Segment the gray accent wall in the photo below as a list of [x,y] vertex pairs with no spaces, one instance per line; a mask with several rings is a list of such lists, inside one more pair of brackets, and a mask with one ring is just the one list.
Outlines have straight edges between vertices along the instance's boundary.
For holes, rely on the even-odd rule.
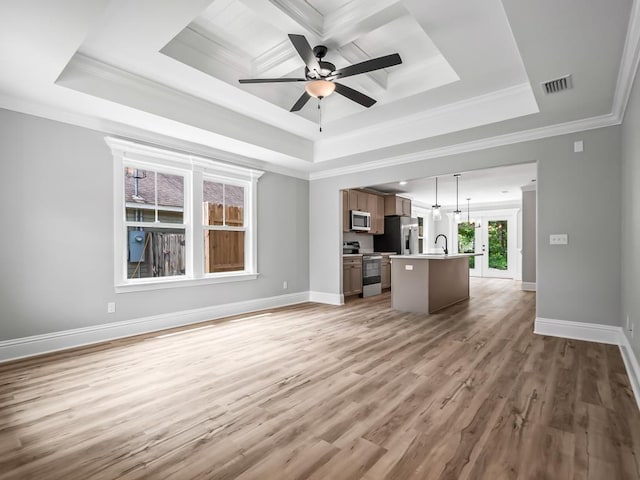
[[[619,326],[620,310],[620,274],[621,256],[618,248],[621,228],[620,203],[621,172],[620,127],[616,126],[427,160],[335,177],[313,180],[310,187],[310,209],[311,223],[310,250],[314,253],[310,260],[310,290],[338,296],[340,292],[340,189],[365,186],[519,163],[538,162],[538,276],[537,313],[539,317]],[[570,243],[565,247],[548,246],[548,236],[552,233],[568,233]],[[574,140],[584,140],[584,153],[573,153]]]
[[[636,358],[640,360],[640,133],[640,84],[637,75],[627,106],[622,128],[622,236],[620,246],[622,257],[622,302],[621,325],[634,350]],[[634,331],[632,336],[627,324],[627,316]]]
[[[115,294],[114,289],[114,257],[112,156],[102,133],[53,121],[0,109],[0,157],[2,164],[0,179],[0,216],[3,226],[0,238],[0,341],[133,319],[147,316],[309,291],[309,183],[304,180],[267,172],[258,182],[258,280]],[[116,302],[116,314],[107,314],[107,302]],[[285,279],[289,289],[282,290]]]

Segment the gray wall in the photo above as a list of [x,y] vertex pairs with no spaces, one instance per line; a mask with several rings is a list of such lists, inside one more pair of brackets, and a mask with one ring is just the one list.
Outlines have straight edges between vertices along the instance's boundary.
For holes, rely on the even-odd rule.
[[[618,245],[620,237],[620,126],[521,143],[463,154],[416,162],[404,165],[312,181],[310,187],[311,249],[314,253],[310,260],[311,290],[335,295],[339,294],[341,273],[339,250],[341,233],[339,189],[356,187],[518,163],[538,162],[538,315],[546,318],[618,325],[620,308],[620,250],[609,246]],[[569,233],[570,243],[567,247],[552,247],[546,244],[549,233]],[[585,152],[573,154],[574,140],[584,140]]]
[[[3,226],[0,242],[0,263],[2,270],[0,285],[0,340],[108,323],[146,316],[309,290],[309,268],[308,181],[266,172],[258,183],[258,269],[261,275],[257,280],[233,283],[114,294],[112,158],[102,133],[0,109],[0,158],[3,166],[0,181],[0,216]],[[116,301],[117,313],[106,314],[106,303]],[[288,290],[281,289],[283,280],[288,280]]]
[[[622,254],[622,301],[621,324],[634,350],[636,358],[640,359],[640,244],[640,120],[640,82],[636,79],[631,93],[622,127],[622,237],[620,247]],[[633,326],[634,336],[632,337],[627,327],[627,317]]]
[[[618,326],[620,315],[620,278],[621,256],[618,248],[621,228],[620,199],[621,166],[620,126],[576,134],[572,138],[556,137],[543,142],[539,151],[537,184],[538,228],[538,262],[537,297],[538,317],[605,324]],[[570,243],[566,246],[549,246],[549,234],[568,233]],[[573,153],[573,138],[584,140],[584,153]]]
[[536,283],[536,190],[531,191],[523,191],[522,198],[522,282]]

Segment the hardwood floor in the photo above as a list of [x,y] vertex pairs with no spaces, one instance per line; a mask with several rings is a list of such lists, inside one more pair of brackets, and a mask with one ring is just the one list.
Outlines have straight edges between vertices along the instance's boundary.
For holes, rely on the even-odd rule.
[[81,349],[0,365],[0,479],[328,479],[554,479],[640,479],[640,419],[618,347],[533,335],[535,293],[520,291],[511,280],[473,280],[471,300],[429,316],[391,312],[389,294],[350,301],[343,307],[308,304],[117,341]]

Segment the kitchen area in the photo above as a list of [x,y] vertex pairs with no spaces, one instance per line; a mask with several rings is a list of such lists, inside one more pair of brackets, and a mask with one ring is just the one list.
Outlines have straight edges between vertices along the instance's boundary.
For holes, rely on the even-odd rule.
[[357,295],[364,297],[377,295],[391,287],[391,265],[390,256],[399,253],[418,253],[418,223],[411,220],[411,199],[393,195],[385,195],[362,189],[342,190],[343,248],[343,294],[345,298]]
[[343,222],[343,294],[345,298],[357,295],[364,298],[381,294],[385,290],[391,289],[392,308],[403,311],[430,313],[469,298],[469,256],[482,255],[473,253],[450,255],[448,249],[448,238],[441,234],[436,240],[444,239],[439,250],[426,254],[424,239],[424,218],[412,217],[411,199],[393,194],[384,195],[362,189],[342,190]]
[[492,277],[521,282],[523,290],[535,290],[535,163],[458,173],[449,175],[342,190],[342,296],[347,301],[354,297],[366,298],[390,291],[392,309],[410,312],[431,313],[469,298],[469,277]]

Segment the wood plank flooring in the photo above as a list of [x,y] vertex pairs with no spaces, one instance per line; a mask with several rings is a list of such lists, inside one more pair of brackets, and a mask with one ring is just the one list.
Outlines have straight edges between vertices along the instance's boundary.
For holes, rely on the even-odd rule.
[[516,283],[497,279],[472,279],[470,300],[429,316],[392,312],[389,294],[350,301],[343,307],[308,304],[273,310],[0,365],[0,480],[13,479],[279,479],[391,479],[580,479],[601,480],[640,479],[640,418],[617,347],[534,335],[535,293],[520,291]]

